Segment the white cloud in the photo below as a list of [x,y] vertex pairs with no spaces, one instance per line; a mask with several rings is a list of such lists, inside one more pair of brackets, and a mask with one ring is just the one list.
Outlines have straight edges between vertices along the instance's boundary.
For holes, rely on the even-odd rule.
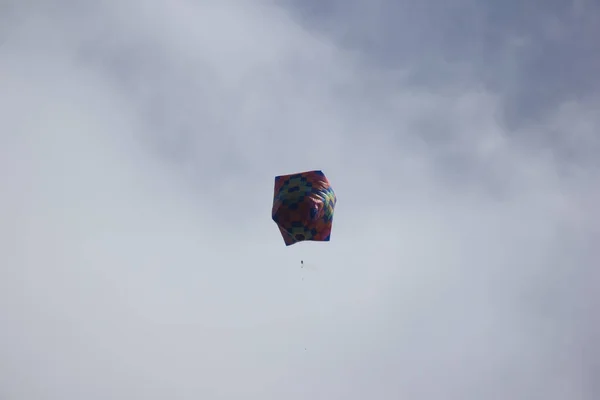
[[[574,172],[550,152],[529,148],[511,138],[498,116],[502,106],[498,94],[482,91],[475,82],[450,89],[414,88],[405,72],[381,69],[297,24],[287,12],[264,2],[132,2],[99,3],[89,9],[21,7],[26,17],[0,49],[0,151],[1,181],[0,324],[0,391],[1,399],[150,398],[410,398],[592,399],[591,361],[580,356],[598,328],[589,320],[596,287],[593,267],[597,249],[585,245],[598,230],[590,181],[598,176],[583,160]],[[331,243],[305,243],[286,248],[269,216],[274,175],[321,167],[333,183],[339,200]],[[584,111],[590,105],[575,103],[537,125],[521,128],[524,136],[567,127],[594,146],[592,113]],[[315,271],[299,269],[301,259],[316,265]]]

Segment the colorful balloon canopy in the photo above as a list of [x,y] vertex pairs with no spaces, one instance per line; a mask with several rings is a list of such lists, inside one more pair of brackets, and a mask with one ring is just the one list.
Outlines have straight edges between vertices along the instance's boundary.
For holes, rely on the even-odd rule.
[[329,241],[332,228],[334,210],[337,200],[336,196],[328,180],[322,171],[314,170],[295,174],[276,176],[275,181],[272,217],[279,229],[287,246],[303,241]]

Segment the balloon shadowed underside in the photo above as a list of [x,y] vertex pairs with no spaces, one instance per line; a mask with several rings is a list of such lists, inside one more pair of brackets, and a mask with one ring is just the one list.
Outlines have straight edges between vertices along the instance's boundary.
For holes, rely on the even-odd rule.
[[276,176],[275,180],[274,195],[272,213],[272,219],[277,225],[287,246],[303,241],[330,241],[334,210],[337,201],[336,196],[328,180],[322,171],[314,170],[295,174]]

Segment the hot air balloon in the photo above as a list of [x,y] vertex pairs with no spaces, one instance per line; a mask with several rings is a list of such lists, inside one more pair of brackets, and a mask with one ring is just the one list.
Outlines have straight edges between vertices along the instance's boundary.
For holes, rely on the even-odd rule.
[[277,224],[286,246],[303,241],[330,241],[334,210],[337,200],[336,196],[328,180],[322,171],[318,170],[309,171],[275,177],[274,194],[272,212],[272,219]]

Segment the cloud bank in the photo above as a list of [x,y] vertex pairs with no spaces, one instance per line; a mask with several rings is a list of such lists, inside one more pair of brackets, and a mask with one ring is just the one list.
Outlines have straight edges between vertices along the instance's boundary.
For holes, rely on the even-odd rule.
[[[600,389],[595,381],[600,357],[594,345],[598,337],[598,220],[597,101],[590,87],[565,78],[563,90],[556,86],[564,71],[522,66],[540,37],[508,29],[530,10],[504,9],[505,20],[493,24],[480,16],[502,11],[462,2],[463,15],[425,1],[396,10],[384,0],[367,9],[352,3],[316,3],[310,13],[293,2],[156,1],[152,3],[130,0],[122,3],[8,2],[0,33],[0,155],[2,195],[0,199],[0,399],[279,399],[386,398],[439,399],[597,399]],[[305,243],[286,248],[270,216],[273,176],[313,168],[324,169],[339,197],[331,243]],[[573,44],[572,60],[578,71],[590,71],[597,59],[580,57],[575,49],[594,50],[588,31],[600,14],[589,3],[577,2],[570,20],[555,20],[552,43]],[[513,50],[496,50],[474,33],[486,31]],[[555,86],[549,103],[530,95],[545,84]],[[548,6],[544,22],[560,12]],[[300,259],[316,267],[308,272],[300,268]],[[453,39],[449,26],[464,27]],[[590,40],[575,46],[577,36]],[[458,16],[467,22],[451,24]]]

